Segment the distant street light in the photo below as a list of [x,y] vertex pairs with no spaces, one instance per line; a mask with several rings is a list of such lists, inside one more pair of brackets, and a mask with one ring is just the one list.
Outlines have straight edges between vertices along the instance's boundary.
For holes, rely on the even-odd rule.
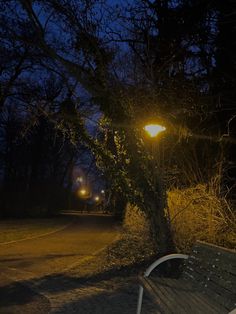
[[160,133],[166,130],[166,127],[163,126],[158,124],[149,124],[144,126],[144,129],[150,137],[154,138],[155,137]]
[[89,194],[91,194],[89,190],[84,188],[81,188],[78,192],[78,194],[81,198],[86,199],[88,199],[91,195]]
[[83,177],[77,177],[76,182],[78,182],[82,183],[83,181]]
[[78,192],[83,196],[87,194],[87,190],[86,189],[82,189]]
[[105,191],[103,190],[101,190],[101,194],[105,194]]
[[100,201],[100,197],[99,196],[95,196],[94,199],[97,203],[98,202]]

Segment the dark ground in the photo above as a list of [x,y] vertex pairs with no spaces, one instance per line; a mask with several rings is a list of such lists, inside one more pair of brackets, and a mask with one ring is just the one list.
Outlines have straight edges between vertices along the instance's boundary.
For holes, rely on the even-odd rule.
[[52,290],[58,289],[63,291],[67,287],[64,279],[62,288],[57,285],[62,284],[61,278],[67,278],[66,282],[70,281],[70,287],[73,280],[62,275],[69,269],[94,257],[94,255],[104,248],[116,238],[118,234],[118,228],[113,218],[109,216],[99,215],[76,215],[74,223],[62,231],[44,237],[1,246],[0,249],[0,314],[31,313],[48,313],[50,308],[50,304],[44,293],[40,294],[39,286],[43,283],[45,293],[45,285]]

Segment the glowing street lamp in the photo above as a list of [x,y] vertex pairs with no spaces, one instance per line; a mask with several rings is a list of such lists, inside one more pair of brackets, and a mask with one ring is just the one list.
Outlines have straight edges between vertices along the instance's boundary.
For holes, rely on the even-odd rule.
[[90,189],[82,188],[79,190],[78,191],[78,196],[83,199],[87,199],[91,196],[91,192],[88,190]]
[[81,196],[85,196],[87,194],[87,190],[85,189],[81,189],[80,191],[79,189],[79,193]]
[[102,188],[101,193],[101,194],[105,194],[105,192]]
[[[166,127],[159,124],[153,123],[152,123],[144,126],[143,129],[145,130],[149,137],[153,138],[152,139],[156,138],[159,134],[165,131],[166,131]],[[152,140],[151,143],[151,151],[153,158],[153,168],[156,169],[157,163],[159,163],[159,166],[161,162],[160,157],[161,157],[160,152],[160,143],[157,142]],[[155,156],[160,160],[155,160]],[[158,148],[158,153],[157,151]]]
[[166,127],[163,126],[158,124],[149,124],[145,126],[144,129],[150,137],[154,138],[155,137],[160,133],[166,130]]
[[95,196],[94,199],[97,203],[98,202],[100,201],[100,197],[99,196]]
[[[166,127],[159,124],[153,123],[151,123],[146,125],[142,128],[145,130],[149,137],[153,138],[153,139],[157,137],[158,135],[166,130]],[[151,141],[151,151],[153,158],[153,168],[156,169],[157,165],[157,160],[155,160],[155,154],[157,159],[159,159],[158,162],[160,165],[160,150],[159,152],[160,147],[160,143],[157,143],[157,141]],[[159,146],[158,152],[156,151]]]

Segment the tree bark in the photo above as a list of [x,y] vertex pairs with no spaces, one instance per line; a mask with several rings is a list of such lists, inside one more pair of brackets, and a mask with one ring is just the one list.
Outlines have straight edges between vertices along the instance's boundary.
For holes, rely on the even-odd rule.
[[147,195],[145,200],[146,208],[145,212],[147,213],[150,225],[150,232],[159,253],[162,255],[175,252],[176,248],[173,239],[170,222],[169,222],[165,208],[166,208],[167,204],[166,197],[166,193],[159,188],[159,192]]

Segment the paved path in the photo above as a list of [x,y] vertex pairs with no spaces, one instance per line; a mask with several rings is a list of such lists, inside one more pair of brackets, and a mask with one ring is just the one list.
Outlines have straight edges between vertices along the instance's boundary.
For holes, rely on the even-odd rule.
[[[135,313],[138,289],[133,277],[126,278],[110,276],[91,277],[88,282],[78,275],[76,279],[70,271],[71,267],[80,273],[82,267],[86,267],[86,261],[93,258],[95,254],[104,248],[110,243],[115,240],[119,233],[116,225],[112,217],[100,215],[77,215],[74,223],[64,230],[44,237],[2,246],[0,250],[0,314],[77,314],[130,314]],[[143,314],[151,314],[155,313],[152,303],[145,299]]]
[[117,236],[118,232],[112,217],[99,215],[78,215],[74,223],[62,231],[44,237],[11,244],[1,247],[0,252],[0,267],[5,268],[18,269],[16,270],[25,274],[28,279],[31,272],[33,277],[43,276],[61,272],[75,263],[95,254],[99,250],[107,246]]
[[[41,296],[34,293],[40,290],[34,288],[35,292],[30,293],[28,287],[43,281],[47,278],[55,276],[64,273],[67,269],[76,265],[91,257],[106,246],[115,239],[118,234],[117,228],[112,217],[100,215],[76,215],[74,223],[62,231],[43,237],[36,239],[28,240],[1,246],[0,251],[0,313],[32,313],[32,308],[33,304],[32,300],[34,300],[35,310],[34,314],[38,313],[38,303],[42,301],[43,307],[45,302],[44,294]],[[30,308],[29,303],[32,303]],[[19,285],[23,283],[23,286]]]

